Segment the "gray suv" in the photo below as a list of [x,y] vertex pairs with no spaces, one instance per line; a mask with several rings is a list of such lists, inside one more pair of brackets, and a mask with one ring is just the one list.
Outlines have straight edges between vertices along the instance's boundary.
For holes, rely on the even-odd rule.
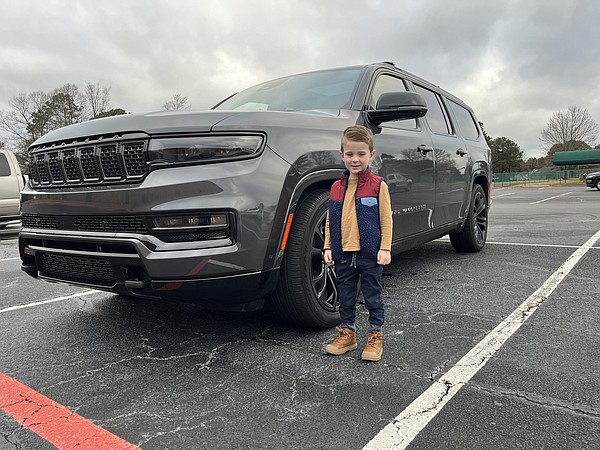
[[341,133],[352,124],[366,125],[374,132],[377,155],[371,170],[384,177],[400,173],[411,182],[391,191],[394,223],[393,252],[398,252],[446,235],[457,252],[477,252],[486,242],[490,175],[490,152],[472,109],[456,97],[434,85],[386,62],[299,74],[262,83],[227,98],[208,112],[163,112],[98,119],[50,132],[30,146],[30,179],[22,194],[22,229],[19,241],[23,270],[34,277],[96,288],[124,295],[201,302],[221,308],[245,310],[261,308],[266,300],[284,320],[311,327],[331,327],[338,322],[338,300],[332,271],[326,270],[322,257],[328,190],[344,169],[339,154]]

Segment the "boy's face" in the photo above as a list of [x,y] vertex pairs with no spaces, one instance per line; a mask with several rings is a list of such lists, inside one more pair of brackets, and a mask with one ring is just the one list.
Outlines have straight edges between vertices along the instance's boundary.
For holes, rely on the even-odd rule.
[[352,141],[344,139],[342,145],[342,151],[340,151],[340,155],[346,167],[349,171],[352,178],[357,177],[359,172],[366,170],[370,161],[375,154],[375,150],[370,151],[368,143]]

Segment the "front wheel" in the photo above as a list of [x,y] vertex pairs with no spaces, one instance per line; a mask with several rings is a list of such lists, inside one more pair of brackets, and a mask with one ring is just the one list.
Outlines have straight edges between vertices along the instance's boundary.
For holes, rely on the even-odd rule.
[[270,300],[277,315],[284,320],[299,325],[315,328],[331,328],[339,322],[339,304],[334,272],[326,267],[322,254],[325,237],[325,228],[329,191],[325,190],[316,190],[307,195],[300,203],[295,213],[290,231],[277,287]]
[[595,186],[597,190],[600,190],[600,178],[598,178],[598,180],[596,182]]
[[487,200],[483,188],[476,183],[473,187],[468,213],[465,223],[461,231],[454,234],[450,234],[450,240],[454,249],[459,252],[477,252],[483,249],[487,238],[488,216]]

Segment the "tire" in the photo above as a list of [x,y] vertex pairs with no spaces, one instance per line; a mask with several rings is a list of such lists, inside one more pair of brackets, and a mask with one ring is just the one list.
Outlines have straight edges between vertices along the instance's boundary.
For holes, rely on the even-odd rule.
[[600,179],[599,177],[596,181],[595,186],[597,190],[600,190]]
[[274,311],[283,320],[298,325],[314,328],[331,328],[339,322],[339,304],[334,272],[326,267],[322,255],[325,233],[325,225],[329,194],[328,190],[316,190],[307,195],[301,202],[295,212],[282,264],[279,281],[275,291],[270,300]]
[[465,223],[461,231],[454,234],[450,234],[450,240],[453,247],[457,252],[462,252],[466,253],[477,252],[483,249],[487,238],[488,216],[487,200],[483,188],[476,183],[473,188],[469,210]]

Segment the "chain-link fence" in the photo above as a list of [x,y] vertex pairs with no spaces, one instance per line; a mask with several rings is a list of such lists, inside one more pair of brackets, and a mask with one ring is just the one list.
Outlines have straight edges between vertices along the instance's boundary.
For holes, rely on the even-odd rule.
[[494,186],[499,186],[521,184],[536,183],[552,181],[583,180],[585,171],[579,170],[558,170],[556,171],[517,172],[497,173],[493,174],[493,180]]

